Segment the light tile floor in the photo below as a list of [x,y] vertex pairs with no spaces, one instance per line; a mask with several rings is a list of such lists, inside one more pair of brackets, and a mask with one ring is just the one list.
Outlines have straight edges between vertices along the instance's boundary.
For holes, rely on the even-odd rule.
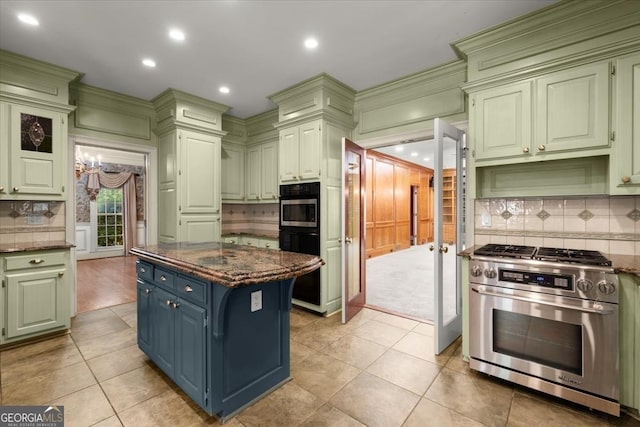
[[[324,318],[295,309],[291,315],[291,340],[292,380],[225,423],[228,427],[271,426],[405,426],[409,427],[446,426],[640,426],[640,422],[627,415],[615,418],[533,392],[471,371],[461,357],[461,342],[457,341],[441,355],[433,356],[433,331],[429,325],[364,308],[348,325],[341,325],[339,316]],[[71,334],[0,352],[1,403],[5,405],[50,404],[65,405],[66,426],[188,426],[219,425],[218,420],[207,416],[139,351],[136,344],[136,311],[135,302],[79,314],[72,322]]]

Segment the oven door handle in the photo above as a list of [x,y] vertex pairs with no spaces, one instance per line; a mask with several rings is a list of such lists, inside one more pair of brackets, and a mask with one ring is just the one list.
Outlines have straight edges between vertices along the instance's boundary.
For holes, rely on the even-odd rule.
[[585,312],[604,315],[613,313],[613,310],[605,309],[601,304],[594,304],[592,308],[579,306],[575,306],[547,301],[543,301],[516,295],[488,291],[482,287],[477,288],[472,287],[471,290],[479,294],[510,299],[539,304]]

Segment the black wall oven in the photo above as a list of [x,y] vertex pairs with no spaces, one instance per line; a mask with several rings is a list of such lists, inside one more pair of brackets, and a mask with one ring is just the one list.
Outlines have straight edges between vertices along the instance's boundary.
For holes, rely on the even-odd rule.
[[[320,202],[320,183],[315,181],[310,183],[280,185],[280,222],[279,244],[281,250],[320,256],[320,220],[319,216]],[[293,295],[294,299],[316,305],[320,304],[320,268],[306,275],[298,277],[294,284]]]

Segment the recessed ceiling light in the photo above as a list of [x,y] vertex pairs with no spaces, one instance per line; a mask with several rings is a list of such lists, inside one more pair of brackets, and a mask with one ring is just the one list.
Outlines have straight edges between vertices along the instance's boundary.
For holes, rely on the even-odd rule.
[[318,46],[318,42],[316,38],[310,37],[311,38],[307,38],[304,42],[304,44],[307,49],[314,49]]
[[401,146],[397,146],[396,148],[395,146],[395,151],[398,152],[402,152],[404,149],[405,148]]
[[225,86],[221,86],[219,89],[219,92],[226,94],[228,94],[230,91],[229,87]]
[[22,22],[26,24],[34,26],[38,26],[39,25],[39,21],[33,16],[28,14],[23,13],[19,13],[21,14],[18,14],[18,19]]
[[145,59],[143,59],[142,64],[146,66],[152,68],[156,67],[156,63],[154,60],[147,58]]
[[181,41],[185,40],[185,35],[181,30],[177,29],[171,29],[169,32],[169,37],[177,41]]
[[412,152],[410,155],[413,157],[417,157],[418,155],[418,153],[416,152]]

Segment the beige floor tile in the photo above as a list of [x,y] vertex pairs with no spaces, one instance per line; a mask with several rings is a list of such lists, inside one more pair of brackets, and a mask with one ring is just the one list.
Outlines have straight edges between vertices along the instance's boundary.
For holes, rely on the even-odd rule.
[[146,365],[148,358],[138,347],[136,343],[134,345],[112,352],[103,355],[89,360],[87,362],[90,368],[99,382],[102,382],[106,380]]
[[360,369],[365,369],[385,352],[387,347],[381,345],[371,341],[352,335],[346,335],[325,349],[324,353],[336,358]]
[[61,336],[55,337],[9,349],[4,350],[0,352],[0,359],[3,365],[8,365],[18,361],[26,360],[38,354],[48,352],[58,348],[70,345],[75,347],[75,345],[69,333]]
[[123,411],[119,411],[119,415],[124,427],[157,427],[194,426],[203,425],[206,421],[201,418],[179,394],[172,390],[167,390]]
[[316,353],[316,351],[307,346],[292,339],[290,341],[290,362],[292,367],[301,363],[307,358],[311,355]]
[[293,382],[289,382],[241,412],[236,418],[244,427],[263,426],[283,427],[290,426],[297,426],[317,410],[323,404],[323,400],[315,395],[303,389]]
[[330,399],[330,404],[366,425],[372,427],[388,427],[401,426],[420,399],[419,396],[403,388],[397,386],[364,371]]
[[129,347],[137,343],[137,332],[128,327],[126,329],[108,334],[100,336],[84,339],[76,344],[85,359],[88,360],[101,356],[119,349]]
[[359,327],[352,332],[355,335],[387,347],[391,347],[403,337],[407,334],[407,330],[375,320],[370,320]]
[[103,389],[112,405],[118,413],[134,406],[141,402],[163,393],[170,389],[169,380],[164,375],[147,365],[110,379],[101,383]]
[[292,339],[309,347],[317,351],[320,351],[332,344],[348,332],[338,327],[332,322],[325,321],[315,322],[303,328],[296,334],[292,336]]
[[135,330],[137,330],[137,313],[133,312],[135,313],[131,313],[123,314],[120,318],[131,328]]
[[452,345],[439,355],[435,355],[434,338],[413,332],[409,332],[393,346],[393,348],[424,360],[441,365],[445,365],[448,361],[455,349]]
[[569,422],[581,426],[587,427],[610,426],[607,418],[604,414],[596,413],[580,412],[573,410],[568,407],[562,407],[552,402],[539,399],[515,391],[507,425],[511,427],[562,427],[567,426]]
[[292,367],[291,375],[295,384],[310,392],[326,401],[346,384],[359,374],[360,370],[348,364],[327,355],[318,353],[310,356],[306,359],[304,363]]
[[483,424],[466,417],[427,399],[422,399],[418,404],[407,420],[403,427],[483,427]]
[[433,337],[435,333],[434,330],[434,326],[431,324],[425,323],[421,323],[420,321],[412,330],[412,331],[420,334]]
[[441,370],[441,366],[393,349],[390,349],[366,369],[368,372],[419,395],[423,395]]
[[393,315],[386,313],[380,312],[375,318],[374,320],[388,324],[402,329],[411,330],[415,328],[420,322],[398,316]]
[[322,318],[317,315],[298,309],[293,308],[290,314],[290,331],[291,335],[294,335],[301,331],[306,327],[315,322],[316,322]]
[[122,427],[122,424],[117,416],[113,416],[93,425],[92,427]]
[[39,376],[46,372],[59,369],[82,362],[84,362],[82,357],[76,346],[70,341],[63,341],[68,344],[58,347],[54,347],[47,351],[40,352],[27,357],[16,359],[15,357],[7,358],[0,356],[1,365],[0,372],[2,385],[5,386],[17,382],[25,381],[31,378]]
[[472,419],[488,426],[505,426],[513,393],[513,388],[500,382],[492,380],[483,375],[467,375],[444,368],[440,373],[426,393],[425,397]]
[[300,426],[304,427],[366,427],[361,423],[338,409],[328,404],[326,404],[320,408]]
[[127,303],[114,306],[110,307],[110,310],[117,315],[122,318],[122,317],[133,313],[135,314],[137,311],[137,303],[135,302],[129,302],[131,303]]
[[94,377],[84,361],[76,364],[55,370],[45,370],[38,376],[22,381],[2,386],[2,405],[18,405],[47,404],[59,398],[90,386],[97,383]]
[[84,327],[85,325],[103,321],[106,320],[110,320],[114,319],[118,317],[111,309],[107,308],[100,309],[86,312],[79,313],[72,319],[71,326],[72,329],[76,328]]
[[55,404],[64,406],[65,423],[65,427],[84,426],[92,425],[107,419],[115,415],[114,411],[99,385],[96,384],[55,400]]
[[118,316],[112,313],[112,316],[106,317],[100,320],[83,322],[78,323],[74,322],[71,329],[71,334],[75,342],[79,343],[86,340],[93,339],[112,333],[130,329],[130,326],[122,319]]

